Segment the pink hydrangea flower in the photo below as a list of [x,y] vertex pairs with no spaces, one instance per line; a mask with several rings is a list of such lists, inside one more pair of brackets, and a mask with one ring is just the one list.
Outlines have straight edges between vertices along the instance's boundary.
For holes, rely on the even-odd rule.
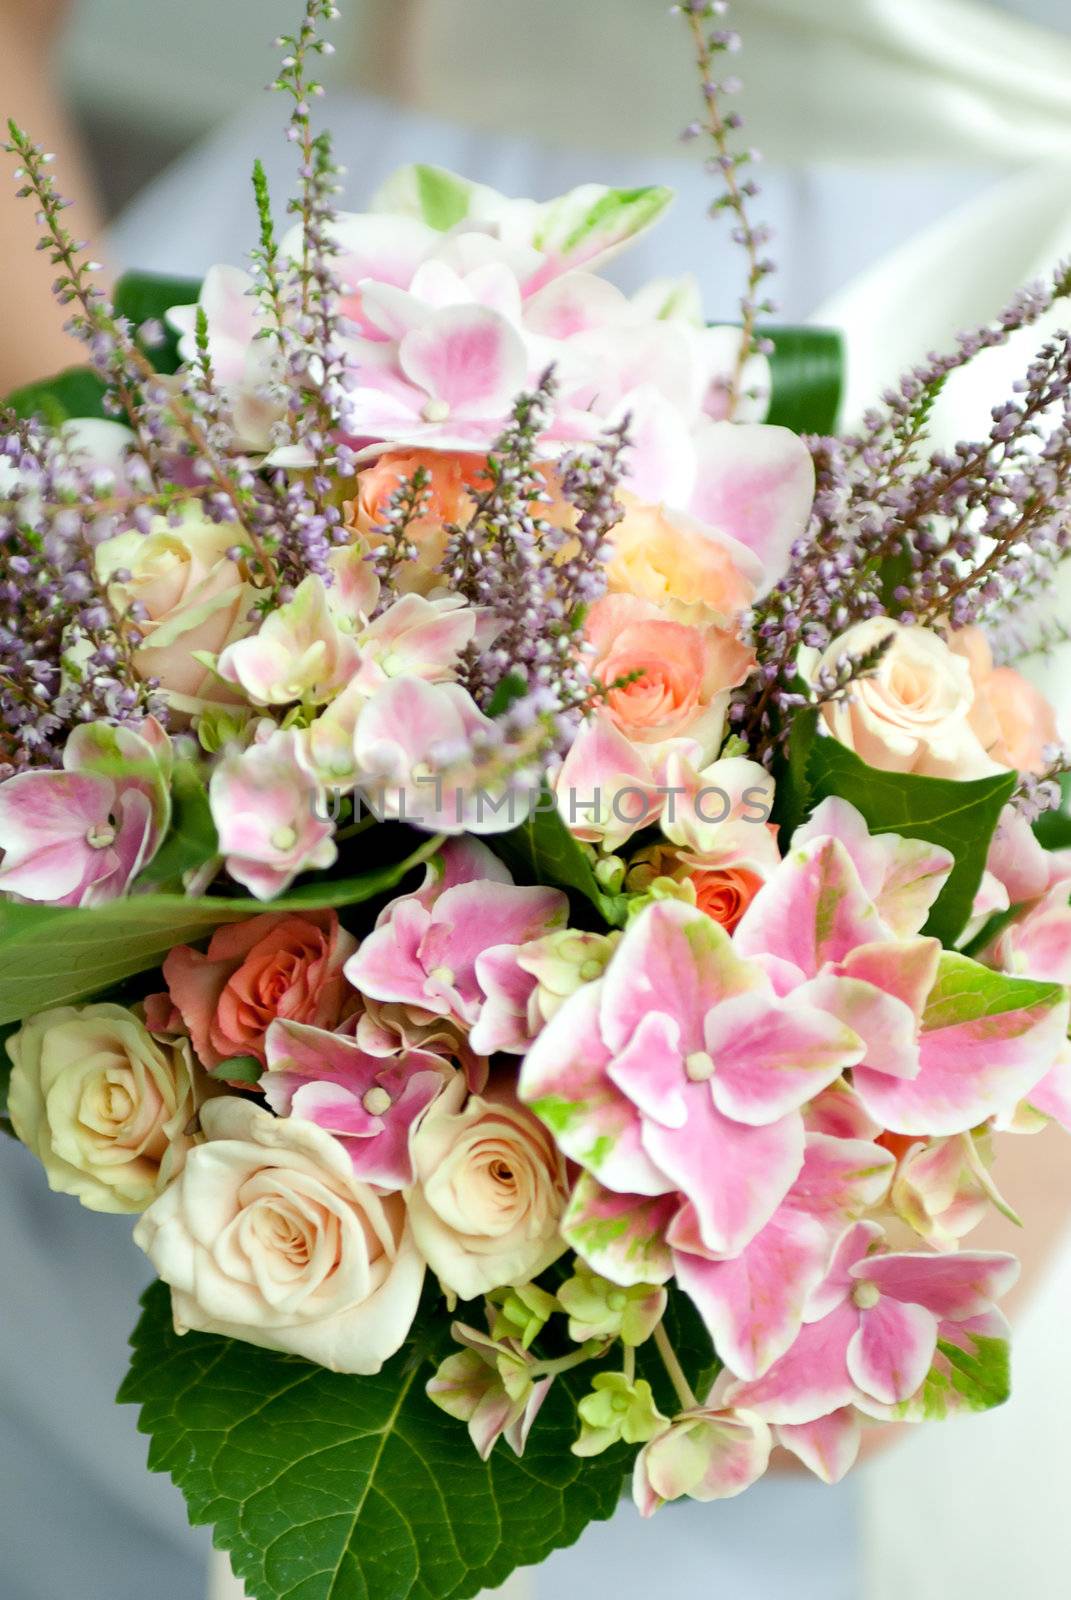
[[734,933],[736,948],[764,966],[780,993],[839,1017],[865,1044],[864,1056],[852,1070],[853,1087],[868,1111],[884,1127],[900,1134],[939,1135],[960,1133],[994,1115],[1009,1112],[1053,1066],[1067,1028],[1068,998],[1058,985],[996,979],[987,969],[917,933],[951,865],[946,851],[893,835],[870,836],[857,812],[843,801],[826,801],[794,839],[789,853],[754,899]]
[[66,906],[96,905],[122,896],[156,851],[169,825],[172,753],[169,738],[154,718],[136,725],[83,724],[73,730],[64,749],[63,770],[21,772],[0,785],[0,889],[30,900]]
[[769,1221],[736,1257],[712,1257],[704,1248],[694,1208],[686,1204],[671,1223],[667,1233],[678,1283],[696,1304],[726,1365],[741,1378],[757,1378],[792,1345],[802,1326],[808,1298],[825,1276],[835,1241],[848,1221],[858,1219],[880,1204],[888,1192],[895,1165],[892,1153],[872,1143],[809,1133],[803,1167],[791,1189]]
[[414,1182],[409,1138],[425,1112],[457,1072],[440,1056],[424,1050],[401,1051],[388,1057],[368,1054],[350,1033],[332,1033],[316,1027],[288,1021],[275,1021],[266,1037],[267,1068],[258,1085],[276,1114],[313,1122],[343,1142],[358,1178],[392,1192]]
[[737,1408],[715,1409],[698,1408],[681,1414],[672,1425],[643,1447],[636,1459],[633,1474],[633,1499],[642,1516],[649,1517],[665,1503],[685,1496],[703,1503],[740,1495],[764,1474],[773,1441],[767,1424],[758,1416]]
[[279,729],[266,722],[251,747],[225,752],[213,772],[209,787],[210,808],[219,836],[219,846],[231,875],[259,899],[268,900],[283,892],[300,872],[331,867],[337,856],[332,823],[323,816],[322,793],[298,762],[296,731]]
[[378,1001],[400,1003],[421,1013],[449,1017],[470,1030],[487,999],[479,980],[479,959],[486,950],[521,945],[565,925],[569,901],[558,889],[515,886],[501,868],[494,878],[468,876],[475,869],[479,872],[484,853],[473,851],[474,840],[444,851],[444,876],[425,885],[421,892],[395,900],[346,966],[346,975],[358,990]]
[[724,931],[704,914],[681,902],[663,901],[645,908],[628,927],[602,979],[580,989],[558,1010],[529,1051],[521,1068],[520,1093],[552,1128],[562,1149],[608,1188],[635,1195],[678,1194],[692,1203],[703,1248],[719,1254],[735,1255],[767,1224],[800,1173],[805,1153],[801,1105],[861,1057],[859,1037],[837,1019],[798,1000],[782,1003],[760,966],[743,960]]
[[888,1407],[906,1402],[920,1389],[934,1361],[939,1333],[945,1323],[960,1324],[985,1315],[1015,1281],[1020,1267],[1014,1257],[1000,1253],[966,1252],[951,1254],[880,1252],[881,1228],[872,1222],[855,1222],[839,1242],[827,1276],[810,1297],[802,1330],[790,1349],[759,1379],[729,1386],[730,1403],[753,1409],[773,1423],[807,1424],[849,1405]]
[[506,791],[491,794],[486,780],[476,772],[471,753],[473,736],[485,733],[492,725],[465,688],[455,683],[430,683],[417,676],[391,678],[357,711],[353,741],[359,783],[365,790],[371,806],[381,815],[404,820],[429,831],[458,834],[462,832],[489,833],[507,831],[525,820],[532,798]]

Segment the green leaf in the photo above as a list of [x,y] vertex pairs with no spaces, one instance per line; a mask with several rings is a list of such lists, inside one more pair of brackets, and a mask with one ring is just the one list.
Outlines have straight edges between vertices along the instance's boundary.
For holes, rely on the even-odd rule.
[[243,1083],[253,1085],[258,1083],[265,1070],[263,1064],[254,1056],[241,1056],[224,1060],[214,1067],[207,1069],[209,1076],[228,1083]]
[[808,760],[812,807],[830,795],[838,795],[859,809],[872,833],[894,833],[940,845],[951,852],[956,862],[923,931],[952,946],[970,918],[974,899],[981,881],[990,843],[1003,808],[1016,788],[1017,774],[1010,772],[965,782],[888,772],[871,767],[832,737],[820,737],[813,741]]
[[594,905],[607,923],[615,927],[623,926],[627,913],[627,895],[603,893],[596,878],[592,861],[581,844],[569,831],[547,791],[542,791],[537,807],[519,827],[488,839],[490,846],[510,868],[518,882],[555,886],[578,893]]
[[[779,825],[779,839],[782,852],[787,850],[792,834],[806,819],[812,808],[812,794],[809,766],[811,751],[817,736],[817,712],[813,710],[800,710],[793,720],[787,747],[779,747],[775,752],[773,771],[775,786],[773,818]],[[802,686],[802,680],[797,678],[792,687]]]
[[170,830],[156,855],[139,876],[138,888],[171,887],[181,891],[183,874],[212,860],[219,853],[218,836],[212,817],[207,793],[198,768],[194,763],[182,762],[175,767],[171,785],[172,821]]
[[105,387],[101,379],[89,368],[71,367],[53,376],[23,387],[10,394],[5,402],[21,418],[40,417],[48,426],[57,427],[74,418],[89,418],[104,419],[108,415],[103,406]]
[[76,1002],[153,966],[174,946],[207,937],[218,926],[269,911],[351,906],[393,889],[411,869],[427,861],[442,845],[435,836],[403,860],[346,879],[323,878],[300,886],[267,904],[250,898],[187,897],[160,893],[119,900],[91,908],[66,908],[0,902],[0,1024],[21,1019],[47,1007]]
[[844,337],[839,330],[814,326],[774,326],[761,328],[761,334],[773,342],[774,348],[770,358],[772,374],[772,396],[767,422],[787,427],[799,434],[829,435],[835,432],[843,394],[845,371]]
[[179,337],[166,323],[165,316],[170,309],[195,303],[199,299],[201,280],[145,273],[132,272],[123,275],[119,280],[114,293],[114,306],[117,313],[129,319],[134,333],[147,321],[158,321],[164,326],[165,340],[159,345],[142,344],[141,348],[158,373],[173,374],[180,364],[178,349]]
[[139,1428],[150,1436],[149,1466],[170,1474],[185,1496],[193,1524],[213,1523],[216,1544],[230,1553],[234,1570],[257,1600],[466,1600],[485,1587],[498,1587],[517,1566],[535,1564],[576,1539],[590,1520],[606,1520],[616,1508],[630,1450],[619,1447],[584,1462],[569,1453],[577,1428],[575,1406],[591,1379],[589,1365],[556,1379],[519,1460],[503,1442],[481,1463],[463,1426],[431,1404],[423,1390],[434,1363],[454,1349],[444,1311],[417,1328],[406,1347],[376,1377],[350,1377],[240,1342],[194,1333],[175,1335],[166,1287],[157,1283],[147,1292],[120,1401],[141,1405]]

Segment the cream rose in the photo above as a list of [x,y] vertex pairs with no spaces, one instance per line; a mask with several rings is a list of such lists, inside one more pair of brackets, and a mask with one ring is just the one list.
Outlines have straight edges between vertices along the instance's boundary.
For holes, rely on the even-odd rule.
[[354,1178],[348,1154],[338,1140],[312,1123],[278,1118],[249,1101],[227,1096],[207,1103],[201,1116],[206,1141],[192,1150],[180,1177],[142,1216],[133,1235],[171,1289],[176,1330],[215,1332],[263,1347],[293,1353],[336,1371],[372,1375],[401,1347],[414,1320],[425,1269],[407,1224],[405,1201],[400,1194],[382,1196]]
[[885,617],[876,617],[855,625],[833,641],[816,663],[815,678],[823,667],[833,667],[845,655],[858,656],[892,633],[892,640],[875,673],[852,684],[850,698],[823,706],[823,716],[831,733],[869,765],[885,770],[961,780],[974,779],[1003,770],[987,753],[971,722],[975,696],[969,661],[954,653],[939,635],[922,627],[905,626]]
[[193,1141],[190,1128],[196,1109],[194,1068],[187,1039],[157,1040],[132,1012],[114,1004],[57,1008],[30,1018],[6,1044],[13,1063],[9,1092],[9,1111],[16,1133],[43,1164],[52,1189],[75,1195],[91,1210],[120,1213],[142,1212],[178,1171]]
[[524,1284],[553,1262],[565,1248],[558,1230],[568,1191],[564,1162],[547,1130],[518,1101],[506,1077],[493,1082],[482,1095],[466,1096],[463,1079],[453,1083],[428,1111],[410,1144],[417,1184],[407,1194],[416,1244],[445,1289],[468,1300],[498,1286]]
[[137,602],[145,612],[138,625],[144,640],[134,659],[142,676],[157,678],[172,707],[181,714],[194,715],[211,705],[240,703],[242,697],[193,655],[195,651],[215,655],[250,631],[249,612],[257,596],[226,552],[235,540],[233,525],[208,522],[196,506],[188,507],[181,522],[173,526],[163,517],[155,518],[147,534],[125,533],[103,542],[96,553],[97,575],[108,583],[110,598],[123,609]]

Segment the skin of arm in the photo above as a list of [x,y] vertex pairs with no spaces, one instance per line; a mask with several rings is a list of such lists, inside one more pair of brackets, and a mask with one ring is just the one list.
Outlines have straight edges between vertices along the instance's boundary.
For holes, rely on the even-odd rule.
[[[0,0],[0,110],[6,135],[7,118],[13,118],[38,143],[57,155],[60,191],[77,204],[69,215],[76,238],[97,239],[101,229],[99,210],[74,131],[51,80],[51,48],[69,10],[67,0]],[[79,347],[62,329],[69,312],[56,303],[50,287],[55,275],[47,253],[35,250],[38,234],[32,202],[16,198],[15,159],[0,156],[0,394],[79,362]]]

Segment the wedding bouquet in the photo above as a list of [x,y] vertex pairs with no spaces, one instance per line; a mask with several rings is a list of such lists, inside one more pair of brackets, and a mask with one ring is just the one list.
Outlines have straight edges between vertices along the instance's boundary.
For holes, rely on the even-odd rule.
[[582,188],[550,203],[511,200],[433,167],[406,168],[360,216],[339,211],[331,143],[309,123],[326,0],[311,0],[279,72],[300,172],[291,228],[277,234],[262,170],[254,178],[260,233],[249,271],[219,265],[198,285],[125,278],[110,302],[64,223],[47,156],[13,125],[10,146],[91,364],[13,397],[0,425],[0,1022],[7,1044],[5,1116],[57,1189],[97,1211],[128,1213],[160,1280],[146,1295],[123,1399],[140,1404],[153,1469],[169,1472],[258,1600],[472,1596],[611,1515],[628,1474],[638,1509],[736,1495],[761,1477],[776,1446],[830,1482],[851,1468],[865,1430],[999,1405],[1008,1395],[1007,1326],[998,1308],[1018,1263],[964,1243],[992,1208],[1014,1216],[993,1175],[1002,1140],[1070,1119],[1071,839],[1052,709],[1004,657],[1026,648],[1071,526],[1071,338],[1049,338],[984,437],[938,452],[925,443],[929,413],[946,376],[1071,292],[1068,269],[905,379],[853,436],[834,436],[840,346],[822,330],[765,329],[764,248],[718,62],[736,44],[713,4],[683,6],[703,77],[703,132],[749,269],[740,327],[706,327],[689,282],[660,281],[629,300],[599,270],[668,204],[667,191]]

